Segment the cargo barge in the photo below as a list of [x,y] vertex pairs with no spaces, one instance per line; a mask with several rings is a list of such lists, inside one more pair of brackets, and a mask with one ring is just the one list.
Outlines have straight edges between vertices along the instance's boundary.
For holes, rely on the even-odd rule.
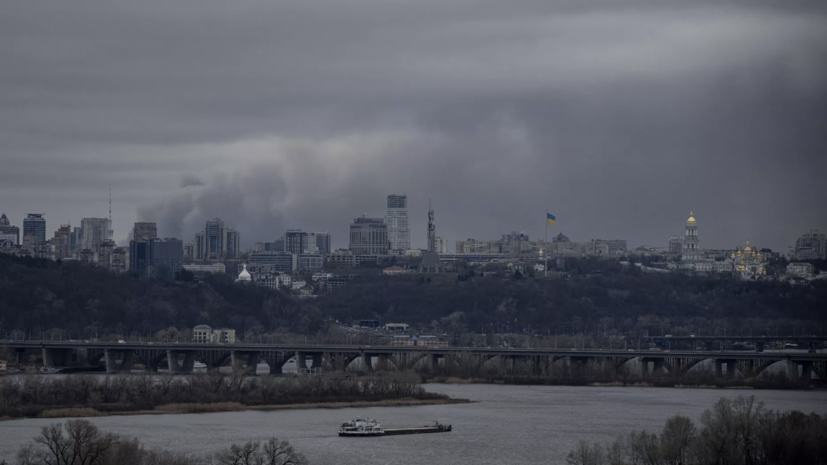
[[382,436],[396,435],[419,434],[448,432],[452,431],[452,426],[442,424],[437,421],[432,425],[417,427],[396,428],[390,429],[384,429],[378,421],[371,419],[358,419],[343,423],[338,432],[339,436],[348,437],[359,437]]

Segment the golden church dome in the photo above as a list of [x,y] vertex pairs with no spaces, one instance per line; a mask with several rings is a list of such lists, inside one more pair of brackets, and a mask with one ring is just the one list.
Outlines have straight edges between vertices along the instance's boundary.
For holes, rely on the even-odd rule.
[[696,223],[696,220],[695,220],[693,211],[690,212],[690,217],[688,218],[687,223],[692,223],[692,224]]

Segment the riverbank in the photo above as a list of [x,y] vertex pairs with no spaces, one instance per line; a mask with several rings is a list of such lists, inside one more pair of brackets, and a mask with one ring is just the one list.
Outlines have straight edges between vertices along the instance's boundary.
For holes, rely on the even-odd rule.
[[[151,409],[134,410],[98,409],[87,407],[77,407],[45,409],[35,416],[13,417],[8,416],[0,417],[0,421],[7,421],[25,418],[76,418],[141,415],[157,415],[257,411],[295,410],[308,409],[333,409],[383,407],[406,407],[430,405],[446,405],[475,403],[468,399],[440,398],[425,399],[409,398],[370,401],[338,401],[255,405],[247,405],[236,402],[202,403],[182,403],[161,405]],[[118,408],[117,404],[110,407]]]
[[476,377],[467,378],[448,376],[437,376],[433,377],[425,376],[421,381],[426,384],[482,384],[505,385],[592,387],[641,387],[664,388],[697,389],[744,389],[767,390],[827,390],[827,384],[822,380],[810,380],[810,382],[795,382],[785,379],[768,380],[752,378],[728,380],[706,379],[676,381],[668,378],[611,380],[598,380],[520,377],[492,377],[488,378]]

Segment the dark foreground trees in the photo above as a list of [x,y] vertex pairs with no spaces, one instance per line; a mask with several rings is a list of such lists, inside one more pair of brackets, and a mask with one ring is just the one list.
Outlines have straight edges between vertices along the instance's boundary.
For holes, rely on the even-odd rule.
[[690,419],[679,415],[668,420],[659,435],[645,431],[635,432],[619,437],[611,445],[591,444],[581,440],[567,456],[567,464],[573,465],[770,465],[827,464],[827,417],[814,414],[807,415],[799,411],[783,412],[768,410],[752,396],[748,397],[740,396],[734,400],[723,398],[702,414],[700,428],[696,427]]
[[17,454],[17,464],[22,465],[186,465],[206,464],[229,465],[308,465],[306,458],[295,450],[288,442],[272,438],[260,444],[252,441],[242,445],[235,444],[211,457],[196,458],[173,452],[149,450],[137,440],[102,431],[96,426],[87,420],[68,420],[63,424],[58,423],[43,428],[32,444],[23,447]]

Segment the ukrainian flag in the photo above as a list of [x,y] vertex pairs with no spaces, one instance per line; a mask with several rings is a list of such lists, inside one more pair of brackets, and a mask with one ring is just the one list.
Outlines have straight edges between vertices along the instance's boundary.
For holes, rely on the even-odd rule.
[[550,225],[555,225],[556,223],[556,217],[553,215],[549,213],[547,213],[547,224]]

